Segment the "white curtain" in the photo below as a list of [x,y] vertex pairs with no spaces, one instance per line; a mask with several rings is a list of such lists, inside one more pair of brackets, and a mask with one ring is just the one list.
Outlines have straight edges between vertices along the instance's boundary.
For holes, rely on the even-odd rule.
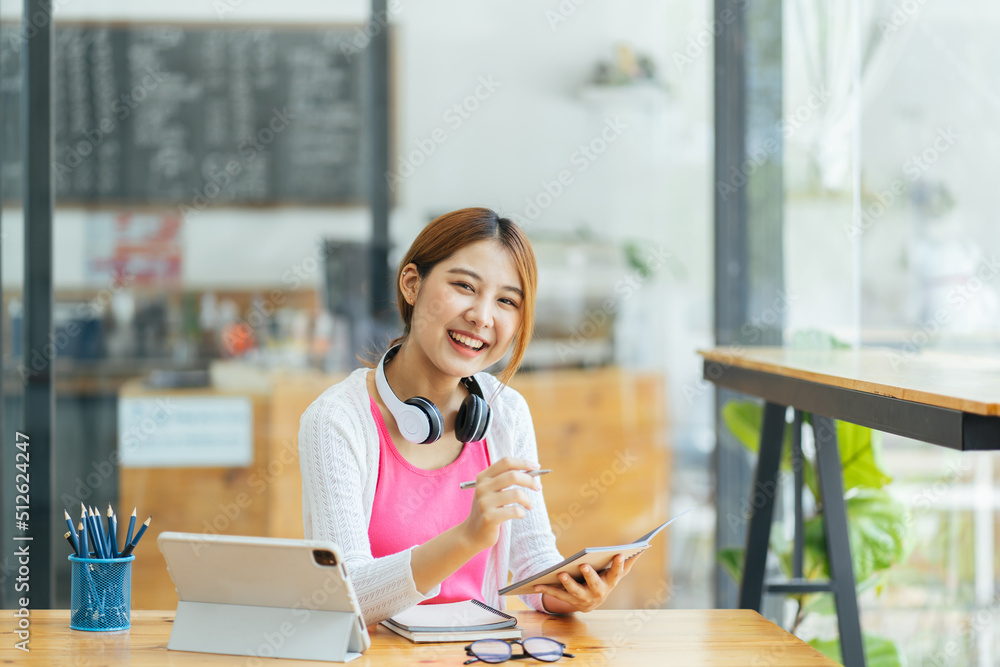
[[[790,136],[790,141],[804,144],[822,190],[843,191],[851,189],[853,148],[859,119],[868,91],[877,91],[891,74],[911,35],[913,26],[919,19],[919,12],[908,14],[894,3],[883,0],[861,0],[854,2],[843,0],[787,0],[785,5],[786,39],[795,41],[786,45],[786,53],[804,54],[803,66],[808,89],[825,91],[828,97],[817,113],[818,118]],[[860,49],[860,62],[854,55]]]

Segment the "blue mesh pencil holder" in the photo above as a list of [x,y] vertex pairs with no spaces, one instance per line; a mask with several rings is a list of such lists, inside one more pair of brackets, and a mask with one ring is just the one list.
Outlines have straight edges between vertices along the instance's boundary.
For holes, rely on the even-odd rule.
[[124,558],[108,559],[81,558],[70,554],[71,568],[71,612],[70,627],[75,630],[90,631],[111,631],[130,629],[131,581],[131,568],[134,554]]

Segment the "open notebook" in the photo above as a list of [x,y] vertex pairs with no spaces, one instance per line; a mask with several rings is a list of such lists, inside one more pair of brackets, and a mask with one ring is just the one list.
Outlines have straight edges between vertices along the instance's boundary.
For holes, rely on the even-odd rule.
[[416,605],[382,622],[383,626],[417,643],[428,642],[471,641],[486,638],[508,639],[522,637],[522,630],[516,626],[516,619],[478,600],[469,600],[453,603]]
[[565,571],[580,583],[584,581],[579,569],[582,564],[589,564],[597,573],[609,568],[614,557],[620,553],[627,560],[637,555],[649,547],[650,541],[661,531],[678,518],[692,510],[687,509],[629,544],[586,548],[549,568],[499,590],[499,595],[525,595],[534,593],[534,586],[542,584],[562,587],[557,575]]

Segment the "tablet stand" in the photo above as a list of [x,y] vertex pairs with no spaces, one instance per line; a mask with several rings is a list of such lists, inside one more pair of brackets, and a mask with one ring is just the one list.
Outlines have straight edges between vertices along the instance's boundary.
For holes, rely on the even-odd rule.
[[300,608],[272,607],[183,601],[178,604],[168,649],[175,650],[238,655],[265,658],[269,657],[346,662],[362,655],[348,650],[352,635],[365,630],[359,617],[354,613]]

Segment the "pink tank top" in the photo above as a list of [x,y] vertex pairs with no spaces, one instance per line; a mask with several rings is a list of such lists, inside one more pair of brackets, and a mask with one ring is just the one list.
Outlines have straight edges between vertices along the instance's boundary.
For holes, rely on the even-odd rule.
[[[465,520],[468,515],[475,489],[460,490],[460,482],[475,479],[478,473],[490,465],[485,439],[467,443],[456,460],[440,469],[428,470],[415,467],[400,454],[390,437],[383,417],[374,399],[370,398],[372,414],[378,427],[380,446],[378,477],[368,534],[373,558],[377,558],[392,554],[423,543]],[[420,604],[437,604],[473,599],[483,600],[482,588],[489,548],[472,558],[442,583],[439,595]]]

